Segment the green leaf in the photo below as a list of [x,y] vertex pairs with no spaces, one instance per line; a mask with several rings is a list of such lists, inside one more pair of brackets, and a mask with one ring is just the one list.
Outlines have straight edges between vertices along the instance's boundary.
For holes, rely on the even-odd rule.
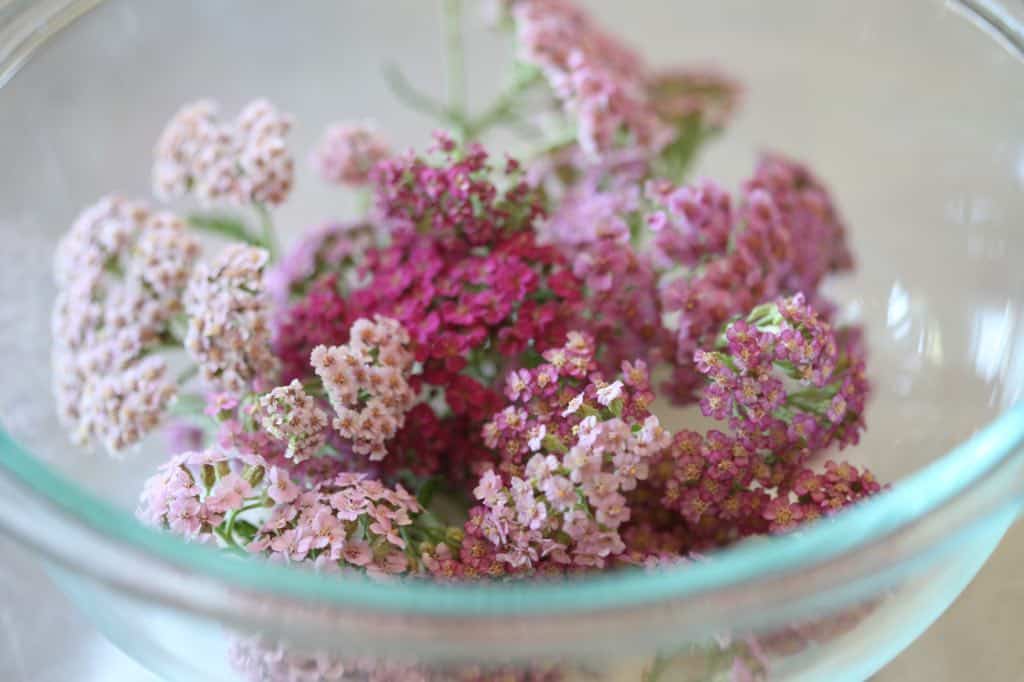
[[442,483],[442,479],[437,476],[433,476],[421,482],[416,491],[416,499],[423,508],[427,508],[433,499],[435,493]]
[[242,520],[235,520],[233,528],[235,534],[244,539],[248,543],[253,539],[258,531],[258,527],[248,521]]
[[220,214],[193,214],[188,217],[188,221],[191,226],[199,230],[256,246],[263,246],[262,239],[250,233],[244,222],[239,217]]

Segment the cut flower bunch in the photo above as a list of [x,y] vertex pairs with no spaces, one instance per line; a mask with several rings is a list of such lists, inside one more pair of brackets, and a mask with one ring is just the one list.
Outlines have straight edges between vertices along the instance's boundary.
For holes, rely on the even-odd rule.
[[[422,152],[396,152],[383,133],[369,124],[341,122],[328,128],[310,159],[322,180],[364,198],[362,214],[323,223],[282,252],[274,228],[274,209],[290,198],[296,167],[287,139],[294,121],[268,101],[256,100],[231,119],[205,99],[175,114],[155,145],[154,195],[164,202],[194,202],[200,212],[182,216],[148,202],[108,196],[82,211],[57,249],[53,361],[57,407],[74,440],[121,454],[161,427],[173,453],[143,487],[138,514],[145,522],[238,555],[380,580],[497,581],[559,578],[629,566],[656,568],[683,563],[748,537],[782,533],[833,514],[881,489],[871,473],[829,454],[858,442],[869,388],[860,331],[834,323],[835,309],[820,288],[827,277],[853,268],[843,223],[826,186],[806,166],[779,154],[764,155],[736,191],[687,173],[700,149],[727,126],[739,103],[740,87],[721,73],[693,68],[657,70],[567,0],[511,0],[496,4],[496,30],[509,30],[517,49],[511,78],[494,104],[474,116],[467,108],[463,83],[459,2],[448,2],[448,99],[442,102],[390,71],[396,95],[442,127]],[[497,126],[525,137],[535,150],[521,159],[488,150],[480,141]],[[270,655],[258,646],[241,648],[253,679],[272,679]],[[693,406],[690,424],[670,430],[657,409],[666,405]],[[737,656],[733,677],[755,679],[762,664]],[[538,671],[522,679],[556,679]]]

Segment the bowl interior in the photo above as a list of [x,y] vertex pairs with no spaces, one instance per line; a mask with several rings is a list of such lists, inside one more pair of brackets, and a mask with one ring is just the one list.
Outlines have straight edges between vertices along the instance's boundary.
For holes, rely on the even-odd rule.
[[[734,186],[749,172],[759,149],[772,148],[810,162],[830,185],[847,221],[859,267],[853,275],[830,284],[847,317],[866,325],[874,390],[865,438],[847,457],[873,467],[882,480],[895,481],[946,453],[1020,397],[1024,373],[1021,330],[1024,238],[1015,221],[1024,213],[1024,148],[1018,139],[1024,104],[1018,60],[960,13],[932,2],[773,3],[770,9],[755,1],[621,3],[605,0],[586,3],[658,64],[715,64],[736,75],[748,90],[734,126],[705,152],[696,171]],[[151,148],[165,121],[186,101],[212,95],[230,112],[256,96],[266,96],[297,118],[292,140],[299,164],[297,190],[275,217],[286,238],[326,218],[345,218],[355,209],[352,197],[323,185],[303,161],[327,122],[371,118],[401,146],[424,146],[432,123],[398,104],[380,76],[383,65],[394,62],[425,91],[440,88],[441,50],[435,6],[414,0],[384,3],[306,2],[301,9],[267,1],[232,5],[197,1],[159,4],[105,3],[50,40],[0,92],[0,231],[4,261],[0,276],[0,356],[8,360],[0,390],[0,425],[40,460],[126,510],[133,509],[142,480],[166,455],[157,437],[120,461],[70,446],[55,417],[49,387],[49,311],[53,296],[50,262],[56,241],[82,207],[108,192],[148,198]],[[481,107],[500,85],[512,48],[507,38],[475,26],[468,41],[472,102]],[[521,150],[512,139],[495,136],[494,147]]]

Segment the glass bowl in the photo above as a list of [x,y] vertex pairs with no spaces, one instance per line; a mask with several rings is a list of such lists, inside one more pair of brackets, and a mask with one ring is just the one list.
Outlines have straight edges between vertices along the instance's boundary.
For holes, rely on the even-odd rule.
[[[149,443],[120,462],[69,446],[56,420],[49,391],[48,322],[53,295],[50,266],[55,243],[81,207],[108,191],[148,197],[149,151],[163,124],[182,102],[213,94],[231,110],[254,96],[266,96],[297,116],[293,145],[302,153],[331,119],[372,117],[401,143],[422,146],[430,124],[394,102],[379,75],[382,63],[399,62],[413,80],[433,88],[442,73],[435,7],[417,0],[382,3],[147,3],[52,0],[0,3],[0,244],[0,356],[7,361],[0,389],[0,527],[41,554],[52,577],[113,642],[168,680],[493,679],[569,679],[611,681],[729,679],[736,659],[773,679],[858,680],[870,676],[920,634],[968,584],[1019,512],[1024,469],[1024,327],[1024,231],[1024,150],[1019,133],[1024,107],[1021,24],[1001,3],[868,0],[856,3],[675,2],[587,3],[657,62],[712,62],[735,74],[748,86],[743,111],[730,131],[703,154],[697,171],[734,183],[764,144],[811,162],[831,184],[848,221],[860,267],[853,276],[830,285],[846,316],[867,326],[873,393],[866,437],[849,456],[894,484],[890,490],[830,520],[779,538],[748,542],[693,564],[657,573],[627,572],[557,585],[368,584],[234,559],[138,525],[131,514],[142,480],[164,457],[160,443]],[[301,167],[295,196],[278,216],[286,232],[353,210]],[[492,93],[509,45],[483,30],[468,36],[470,86],[481,100]]]

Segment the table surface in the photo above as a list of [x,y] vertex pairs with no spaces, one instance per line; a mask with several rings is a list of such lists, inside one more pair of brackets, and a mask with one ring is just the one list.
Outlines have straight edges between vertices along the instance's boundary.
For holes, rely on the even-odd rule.
[[[43,573],[37,560],[0,536],[0,680],[10,682],[160,682],[103,639],[67,601]],[[1020,612],[1024,601],[1024,572],[1018,568],[1024,556],[1024,527],[1014,527],[977,578],[946,614],[921,638],[873,679],[877,682],[901,682],[921,680],[932,682],[1005,682],[1024,678],[1024,648],[1019,645]]]

